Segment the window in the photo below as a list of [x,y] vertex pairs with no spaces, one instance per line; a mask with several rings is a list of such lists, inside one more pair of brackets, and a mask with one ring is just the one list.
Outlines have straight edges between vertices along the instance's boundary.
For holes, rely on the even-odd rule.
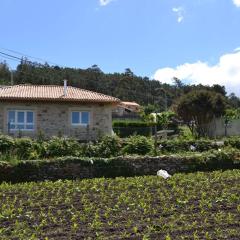
[[84,112],[75,111],[73,113],[72,111],[71,121],[72,125],[88,125],[89,123],[89,114],[90,116],[89,112],[83,111]]
[[31,131],[34,130],[34,115],[33,111],[17,110],[9,110],[8,113],[8,129],[11,130],[27,130]]

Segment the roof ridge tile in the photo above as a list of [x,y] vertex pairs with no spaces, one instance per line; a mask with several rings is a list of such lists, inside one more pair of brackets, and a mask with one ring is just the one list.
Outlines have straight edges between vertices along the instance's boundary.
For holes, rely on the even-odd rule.
[[42,85],[20,84],[17,85],[13,85],[8,88],[2,88],[0,92],[0,100],[8,99],[21,100],[40,100],[38,101],[46,100],[51,100],[55,101],[59,100],[64,101],[70,101],[91,102],[105,102],[118,103],[121,101],[117,98],[100,93],[88,90],[75,87],[68,85],[68,91],[65,97],[63,91],[64,86],[60,85]]

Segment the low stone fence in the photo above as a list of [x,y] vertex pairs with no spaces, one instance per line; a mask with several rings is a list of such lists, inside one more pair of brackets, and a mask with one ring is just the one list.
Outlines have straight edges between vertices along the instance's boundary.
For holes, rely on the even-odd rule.
[[0,162],[0,182],[6,181],[16,183],[14,182],[37,181],[49,180],[68,179],[79,179],[101,177],[109,177],[109,178],[122,176],[123,177],[150,175],[156,175],[156,172],[160,169],[166,170],[171,174],[182,172],[205,171],[209,171],[223,169],[231,169],[240,167],[240,154],[235,152],[225,153],[217,153],[205,154],[193,154],[190,156],[170,155],[154,157],[150,157],[146,156],[142,157],[137,156],[135,157],[119,157],[108,159],[92,159],[68,157],[49,160],[35,160],[21,161],[15,165],[11,165],[5,162]]

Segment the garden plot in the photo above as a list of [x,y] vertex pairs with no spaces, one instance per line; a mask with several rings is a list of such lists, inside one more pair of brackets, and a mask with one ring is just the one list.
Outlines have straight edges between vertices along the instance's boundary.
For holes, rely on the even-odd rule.
[[224,171],[218,171],[210,173],[176,174],[168,179],[155,176],[128,178],[80,180],[76,181],[65,181],[16,184],[0,184],[0,239],[67,239],[177,239],[240,239],[240,170]]

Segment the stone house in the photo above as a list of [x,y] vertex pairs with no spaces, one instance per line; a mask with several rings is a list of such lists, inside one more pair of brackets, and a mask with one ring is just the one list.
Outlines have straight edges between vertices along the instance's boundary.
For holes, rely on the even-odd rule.
[[68,86],[65,80],[64,86],[44,85],[16,85],[3,88],[0,88],[0,133],[7,134],[14,136],[27,136],[35,138],[41,134],[46,137],[59,136],[64,136],[73,137],[80,140],[93,140],[103,135],[112,135],[112,110],[120,101],[119,99],[99,93]]
[[121,101],[113,110],[113,118],[137,118],[139,117],[140,109],[141,106],[138,103],[134,102],[127,102]]

